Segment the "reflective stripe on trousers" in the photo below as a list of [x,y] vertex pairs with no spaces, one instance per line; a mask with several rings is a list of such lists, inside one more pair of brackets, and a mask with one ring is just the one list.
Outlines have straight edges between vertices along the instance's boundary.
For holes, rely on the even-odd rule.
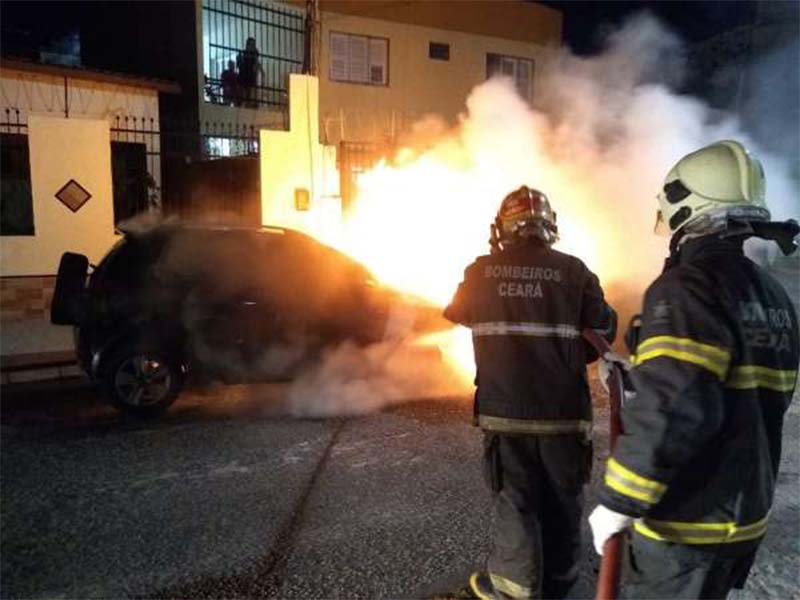
[[510,597],[518,599],[527,599],[532,598],[533,592],[531,588],[520,585],[511,580],[496,574],[490,573],[490,579],[494,588]]
[[579,338],[581,334],[576,326],[571,324],[561,324],[530,322],[483,322],[471,324],[472,333],[473,337],[485,336],[512,335],[536,337],[555,337],[571,339]]
[[591,438],[592,422],[587,420],[535,420],[506,418],[479,414],[477,418],[479,427],[483,430],[504,433],[542,435],[550,435],[570,433],[580,433]]

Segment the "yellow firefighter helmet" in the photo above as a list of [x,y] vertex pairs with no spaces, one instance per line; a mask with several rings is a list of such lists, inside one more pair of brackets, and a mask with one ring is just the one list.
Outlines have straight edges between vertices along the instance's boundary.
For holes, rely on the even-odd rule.
[[719,228],[719,223],[731,219],[747,221],[769,221],[770,215],[765,203],[765,177],[761,163],[749,153],[743,145],[737,141],[723,140],[702,148],[683,157],[674,165],[665,178],[662,190],[658,195],[659,209],[656,230],[664,233],[667,228],[673,234],[681,230],[700,233],[709,232]]

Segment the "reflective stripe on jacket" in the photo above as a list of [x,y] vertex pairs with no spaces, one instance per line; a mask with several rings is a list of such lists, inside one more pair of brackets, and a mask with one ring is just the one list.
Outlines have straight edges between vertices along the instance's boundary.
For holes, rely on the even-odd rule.
[[594,358],[581,338],[582,328],[594,328],[612,341],[616,330],[616,315],[606,303],[597,277],[578,259],[540,244],[532,243],[479,258],[466,269],[464,279],[444,314],[449,320],[471,327],[477,368],[476,412],[479,426],[487,430],[510,433],[551,434],[566,433],[590,434],[592,414],[585,364]]
[[637,394],[622,411],[625,432],[607,465],[600,501],[611,509],[639,518],[634,530],[652,539],[689,544],[712,544],[737,542],[759,538],[766,530],[780,460],[783,417],[795,388],[800,355],[797,317],[790,299],[781,285],[743,255],[740,243],[709,237],[688,241],[672,265],[651,286],[645,296],[642,327],[630,374]]

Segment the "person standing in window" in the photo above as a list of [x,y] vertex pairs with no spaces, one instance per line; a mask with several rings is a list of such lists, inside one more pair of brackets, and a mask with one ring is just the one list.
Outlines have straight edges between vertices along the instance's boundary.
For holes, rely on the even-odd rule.
[[259,54],[256,44],[255,38],[251,37],[247,39],[245,49],[237,54],[238,80],[239,85],[243,98],[243,104],[248,107],[254,108],[258,108],[257,86],[259,73],[263,74],[259,60]]
[[227,69],[221,73],[220,77],[222,92],[222,98],[223,104],[228,105],[233,104],[239,106],[241,102],[239,87],[239,77],[236,72],[236,63],[229,59]]

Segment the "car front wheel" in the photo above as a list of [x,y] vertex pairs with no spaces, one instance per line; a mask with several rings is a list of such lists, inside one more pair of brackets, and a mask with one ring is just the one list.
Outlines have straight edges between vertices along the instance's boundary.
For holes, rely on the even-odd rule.
[[142,416],[155,416],[165,411],[175,400],[180,392],[183,382],[183,374],[180,364],[162,352],[137,346],[128,346],[117,351],[108,363],[108,367],[105,371],[104,382],[106,390],[113,404],[120,410]]

